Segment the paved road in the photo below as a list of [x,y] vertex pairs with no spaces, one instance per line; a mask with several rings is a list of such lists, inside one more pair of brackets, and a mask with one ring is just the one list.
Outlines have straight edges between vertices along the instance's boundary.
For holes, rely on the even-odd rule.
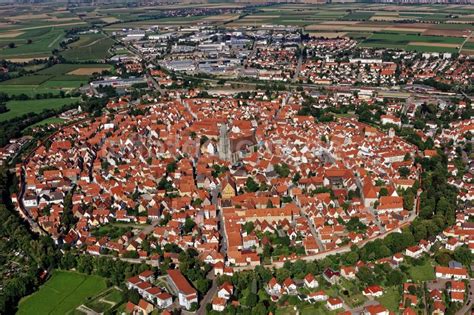
[[200,306],[196,313],[198,315],[202,315],[206,314],[206,306],[207,304],[212,302],[213,297],[216,295],[218,287],[217,288],[217,283],[216,279],[212,270],[209,273],[207,278],[213,280],[212,285],[211,287],[203,298],[201,302],[200,301]]

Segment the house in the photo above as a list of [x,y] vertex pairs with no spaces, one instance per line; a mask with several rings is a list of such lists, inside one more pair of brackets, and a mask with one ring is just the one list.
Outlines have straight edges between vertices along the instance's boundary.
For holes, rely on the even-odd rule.
[[224,311],[227,301],[228,300],[218,297],[214,297],[214,298],[212,301],[212,309],[215,311],[221,312]]
[[163,292],[157,295],[156,296],[156,304],[158,308],[163,309],[168,307],[173,303],[172,298],[172,297],[169,293],[165,292]]
[[343,301],[339,298],[338,298],[330,297],[332,298],[328,298],[326,302],[326,306],[329,310],[334,311],[343,307]]
[[450,238],[446,243],[445,245],[446,249],[450,251],[454,251],[454,250],[462,245],[462,243],[457,240],[459,239],[454,238]]
[[340,277],[340,273],[335,271],[330,268],[327,268],[323,273],[323,278],[327,281],[332,284],[336,284],[338,281]]
[[433,310],[432,315],[444,315],[445,313],[446,307],[444,303],[440,301],[435,301],[433,304]]
[[350,266],[346,267],[341,267],[341,271],[340,272],[342,277],[349,280],[354,280],[356,277],[356,270],[354,267]]
[[451,292],[450,294],[450,298],[451,302],[459,303],[463,303],[464,301],[464,293],[458,292]]
[[363,313],[361,314],[366,315],[389,315],[390,313],[385,307],[379,304],[375,304],[377,305],[370,305],[365,307]]
[[131,314],[139,314],[140,310],[138,306],[133,303],[129,301],[128,301],[125,308],[126,313]]
[[408,247],[405,251],[405,255],[412,258],[416,258],[414,259],[421,257],[422,253],[423,255],[423,250],[420,246],[416,245],[414,246]]
[[292,279],[290,278],[288,278],[284,280],[283,284],[283,288],[286,292],[288,294],[295,294],[297,289],[296,285]]
[[465,290],[465,283],[461,281],[450,281],[449,283],[448,292],[459,292],[464,294]]
[[373,286],[369,286],[362,291],[364,292],[362,292],[364,296],[373,297],[379,297],[383,295],[383,290],[380,286],[376,285],[371,285]]
[[198,303],[197,291],[195,290],[184,276],[179,270],[167,270],[168,277],[172,286],[178,294],[179,305],[187,309],[187,310],[191,309],[193,303]]
[[269,295],[274,296],[279,296],[281,293],[282,288],[280,284],[277,281],[275,277],[273,277],[269,282],[267,285],[267,291]]
[[466,269],[464,268],[453,268],[441,266],[436,266],[435,269],[435,273],[437,278],[440,279],[450,279],[461,280],[466,279],[468,278],[468,274]]
[[152,304],[148,302],[141,298],[138,304],[138,308],[144,315],[151,314],[152,311],[153,313],[154,308],[153,304]]
[[315,278],[311,273],[310,273],[306,275],[304,279],[304,285],[306,288],[313,289],[318,287],[319,285],[318,281]]
[[126,285],[129,290],[136,288],[138,284],[142,282],[142,280],[137,276],[133,276],[135,277],[128,278],[127,281]]
[[416,315],[416,312],[410,307],[406,307],[403,311],[402,315]]
[[313,302],[326,301],[328,298],[327,294],[323,291],[319,291],[308,294],[307,300],[310,302]]
[[217,292],[217,296],[220,298],[226,299],[227,300],[232,296],[233,292],[233,286],[231,283],[227,282],[226,282],[221,285]]
[[145,270],[147,271],[144,271],[138,275],[139,279],[143,281],[153,282],[155,278],[154,277],[154,272],[150,270]]

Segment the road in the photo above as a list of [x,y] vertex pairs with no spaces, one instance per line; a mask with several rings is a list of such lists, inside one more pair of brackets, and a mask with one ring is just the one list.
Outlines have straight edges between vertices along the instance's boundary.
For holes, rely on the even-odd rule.
[[212,285],[211,287],[203,298],[200,302],[200,306],[196,313],[198,315],[205,315],[206,313],[206,306],[207,304],[212,302],[213,297],[216,295],[218,287],[217,286],[217,281],[214,275],[214,274],[212,269],[208,274],[207,278],[211,280],[212,280]]
[[467,36],[463,43],[460,46],[458,52],[462,52],[461,51],[464,46],[469,40],[472,36],[474,32],[472,31],[471,30],[469,36]]

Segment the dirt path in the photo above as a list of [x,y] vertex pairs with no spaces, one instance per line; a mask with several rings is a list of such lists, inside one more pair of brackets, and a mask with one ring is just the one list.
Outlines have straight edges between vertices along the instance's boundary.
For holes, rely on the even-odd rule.
[[63,35],[64,34],[59,34],[48,46],[48,48],[51,48]]

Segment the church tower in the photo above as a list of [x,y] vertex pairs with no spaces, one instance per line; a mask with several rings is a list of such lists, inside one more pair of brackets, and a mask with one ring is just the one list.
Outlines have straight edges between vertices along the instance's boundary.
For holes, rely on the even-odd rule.
[[230,142],[228,135],[228,129],[227,124],[223,124],[220,126],[219,143],[219,158],[223,160],[230,161],[231,161],[231,157]]

